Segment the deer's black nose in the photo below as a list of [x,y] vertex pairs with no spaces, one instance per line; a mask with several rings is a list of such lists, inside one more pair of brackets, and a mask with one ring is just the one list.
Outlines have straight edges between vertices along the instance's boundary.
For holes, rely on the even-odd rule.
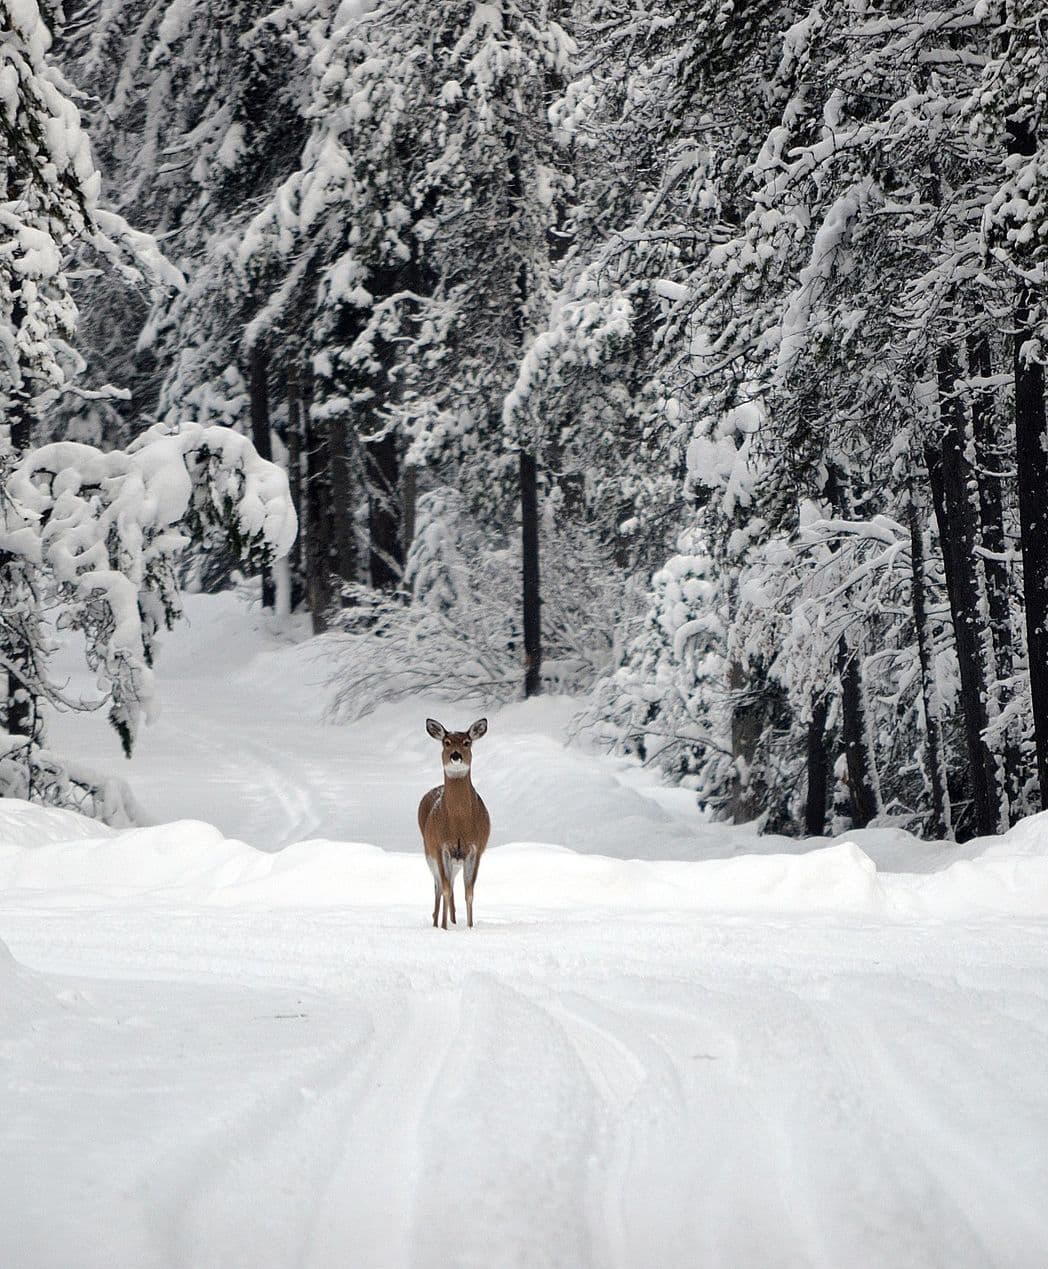
[[462,761],[462,754],[458,751],[453,751],[450,756],[451,760],[456,761]]

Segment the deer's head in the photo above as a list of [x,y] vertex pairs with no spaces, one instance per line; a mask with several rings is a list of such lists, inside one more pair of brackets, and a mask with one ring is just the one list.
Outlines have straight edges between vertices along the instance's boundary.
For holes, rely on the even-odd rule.
[[465,732],[449,732],[435,719],[426,719],[426,728],[429,735],[442,743],[442,759],[445,776],[452,778],[464,777],[470,774],[473,743],[487,732],[487,720],[483,717],[475,722]]

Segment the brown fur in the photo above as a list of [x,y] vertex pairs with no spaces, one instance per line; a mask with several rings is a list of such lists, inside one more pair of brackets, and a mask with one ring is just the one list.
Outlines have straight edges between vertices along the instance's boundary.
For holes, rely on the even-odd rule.
[[[471,777],[472,743],[486,733],[486,719],[477,720],[466,732],[447,732],[440,723],[428,718],[427,732],[442,743],[442,758],[445,770],[444,784],[428,791],[419,803],[418,820],[427,859],[434,877],[435,899],[432,925],[437,926],[443,898],[442,928],[446,929],[449,912],[452,922],[456,921],[453,884],[457,864],[461,865],[464,875],[468,925],[473,927],[473,894],[480,859],[486,847],[490,833],[490,818],[482,799],[473,787]],[[457,753],[466,768],[465,774],[453,774],[448,765]]]

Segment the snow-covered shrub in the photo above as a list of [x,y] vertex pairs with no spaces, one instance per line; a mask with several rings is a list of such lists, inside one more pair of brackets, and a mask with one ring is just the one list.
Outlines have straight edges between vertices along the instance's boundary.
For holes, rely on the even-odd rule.
[[[322,655],[336,666],[331,680],[336,690],[332,712],[343,720],[361,717],[382,702],[426,691],[445,692],[498,704],[520,696],[523,680],[523,643],[520,612],[521,564],[518,538],[495,546],[469,513],[460,492],[444,486],[418,499],[416,535],[408,554],[404,573],[405,591],[395,595],[352,586],[342,593],[348,604],[337,617],[338,628],[321,639]],[[622,601],[615,576],[594,559],[594,548],[546,515],[542,528],[543,566],[543,681],[548,690],[577,693],[612,666]]]
[[681,534],[677,552],[653,575],[642,629],[629,644],[618,668],[595,685],[591,707],[578,719],[578,727],[620,750],[659,766],[671,779],[699,788],[723,786],[731,770],[730,719],[726,696],[726,602],[715,564],[697,530]]
[[117,828],[145,824],[147,818],[135,799],[130,786],[122,779],[103,775],[84,765],[61,757],[27,738],[0,732],[0,789],[5,797],[12,797],[74,811]]
[[84,705],[66,699],[49,672],[53,628],[78,630],[83,636],[86,659],[126,750],[130,751],[140,718],[150,707],[153,690],[152,664],[156,634],[181,611],[174,564],[189,539],[226,542],[242,562],[253,565],[285,553],[295,538],[296,524],[284,472],[258,456],[250,441],[229,429],[188,423],[175,428],[157,424],[126,449],[107,452],[75,442],[58,442],[31,450],[8,467],[0,510],[0,664],[20,683],[29,725],[0,729],[0,791],[61,804],[112,805],[113,797],[87,776],[82,779],[60,768],[46,751],[36,704],[41,700],[76,709]]

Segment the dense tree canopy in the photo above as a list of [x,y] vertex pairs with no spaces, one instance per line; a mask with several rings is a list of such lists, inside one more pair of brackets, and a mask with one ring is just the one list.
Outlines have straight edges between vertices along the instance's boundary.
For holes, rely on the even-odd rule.
[[[782,3],[461,0],[428,8],[403,0],[210,3],[206,22],[192,0],[103,0],[67,7],[68,27],[28,1],[0,7],[8,247],[0,260],[0,365],[12,464],[36,441],[73,435],[134,457],[162,424],[233,428],[286,468],[302,531],[290,557],[290,601],[308,606],[343,668],[342,707],[357,714],[389,685],[441,680],[503,694],[544,684],[580,693],[580,715],[591,732],[690,783],[711,811],[813,835],[880,816],[925,832],[992,832],[1048,798],[1048,502],[1043,372],[1048,314],[1048,52],[1042,8],[1032,0]],[[34,584],[9,563],[8,593],[19,612]]]

